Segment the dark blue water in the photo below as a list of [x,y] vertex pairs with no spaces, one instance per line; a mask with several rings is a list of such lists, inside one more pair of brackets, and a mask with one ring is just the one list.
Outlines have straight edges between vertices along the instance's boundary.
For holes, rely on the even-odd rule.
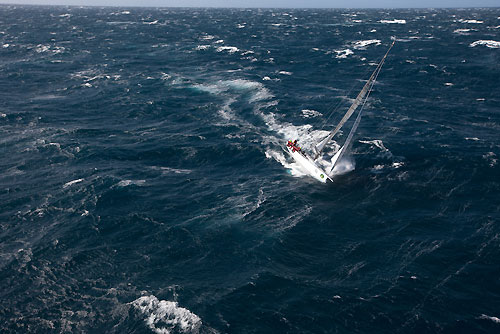
[[[0,6],[0,332],[7,333],[500,333],[500,164],[500,10],[298,10],[86,8]],[[280,148],[287,139],[299,138],[306,150],[337,123],[395,36],[396,40],[365,110],[350,153],[343,162],[348,172],[334,177],[334,183],[325,185],[301,174]],[[326,152],[328,157],[339,146],[334,143]],[[347,130],[335,140],[345,140]]]

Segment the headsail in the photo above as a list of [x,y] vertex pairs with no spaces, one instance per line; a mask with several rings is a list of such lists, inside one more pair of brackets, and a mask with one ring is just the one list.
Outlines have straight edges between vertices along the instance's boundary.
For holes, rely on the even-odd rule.
[[357,108],[362,102],[365,98],[373,86],[386,58],[389,53],[395,42],[394,41],[382,59],[377,66],[377,67],[370,77],[368,81],[364,86],[347,112],[336,127],[325,139],[318,143],[315,147],[315,155],[314,159],[316,160],[322,152],[325,146],[335,135],[345,123],[352,115]]

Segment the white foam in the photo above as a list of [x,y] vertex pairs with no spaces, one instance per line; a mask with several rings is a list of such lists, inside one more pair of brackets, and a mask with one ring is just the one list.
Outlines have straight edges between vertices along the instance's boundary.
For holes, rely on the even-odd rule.
[[382,144],[384,143],[380,140],[376,140],[366,141],[360,140],[359,142],[361,143],[374,145],[384,151],[390,151]]
[[279,74],[291,76],[293,74],[292,72],[284,71],[283,70],[278,72]]
[[371,40],[364,40],[356,41],[352,43],[354,49],[363,49],[372,44],[379,45],[381,44],[381,40],[373,39]]
[[484,314],[483,314],[478,318],[481,319],[490,320],[496,323],[500,323],[500,318],[492,316],[488,316]]
[[485,22],[483,21],[481,21],[473,19],[471,20],[461,19],[458,21],[462,23],[473,24],[481,24]]
[[487,40],[479,40],[470,44],[470,47],[474,47],[479,45],[483,45],[489,48],[500,48],[500,43],[499,41]]
[[210,48],[212,46],[208,45],[198,45],[196,48],[196,50],[205,50]]
[[267,149],[265,152],[266,157],[269,159],[273,159],[282,164],[285,168],[289,170],[290,175],[294,176],[295,177],[302,177],[310,174],[305,170],[299,164],[292,162],[293,163],[288,162],[283,152],[276,151],[271,149]]
[[249,102],[254,102],[264,100],[274,96],[259,82],[252,81],[244,79],[235,79],[233,80],[222,80],[218,81],[214,84],[196,84],[192,86],[193,88],[210,93],[216,95],[226,92],[230,90],[249,91],[255,91],[251,97]]
[[392,20],[380,20],[379,23],[390,24],[406,24],[406,20],[402,19],[394,19]]
[[192,172],[191,170],[187,169],[179,169],[168,167],[163,167],[153,166],[152,169],[157,170],[161,170],[162,172],[163,173],[168,174],[166,173],[184,174],[188,174]]
[[307,118],[321,116],[323,115],[319,112],[315,110],[306,109],[302,109],[304,110],[301,110],[304,117]]
[[78,179],[71,181],[68,182],[63,185],[63,188],[66,188],[80,182],[84,181],[84,179],[82,178],[80,179]]
[[452,86],[455,84],[451,83],[448,82],[443,85],[447,86]]
[[492,167],[494,167],[498,162],[498,158],[497,158],[495,153],[493,152],[487,152],[487,153],[483,155],[483,158],[489,162],[489,166]]
[[216,49],[217,52],[221,52],[226,51],[230,53],[234,53],[238,51],[240,51],[237,47],[231,46],[221,46]]
[[204,35],[206,36],[202,36],[201,39],[206,40],[211,40],[215,38],[214,36],[210,35]]
[[475,137],[465,137],[465,140],[477,141],[481,140],[479,138]]
[[349,172],[355,169],[355,163],[353,159],[349,157],[343,157],[335,166],[333,170],[330,175],[331,176],[341,175]]
[[233,99],[228,99],[221,108],[221,109],[218,110],[219,115],[224,119],[227,120],[234,120],[235,118],[234,112],[233,111],[230,107],[231,104],[235,102],[235,100]]
[[452,32],[459,34],[464,34],[469,32],[473,30],[474,29],[456,29]]
[[333,51],[337,54],[336,57],[338,59],[344,59],[351,55],[355,53],[351,50],[349,49],[345,49],[343,50],[335,50]]
[[122,180],[116,185],[119,187],[126,187],[131,185],[135,185],[140,186],[144,185],[145,181],[146,180]]
[[398,168],[402,167],[404,164],[403,162],[394,162],[392,165],[392,167],[397,169]]
[[264,81],[269,81],[272,79],[268,76],[266,76],[261,79]]
[[144,315],[146,316],[145,322],[151,330],[158,334],[181,333],[198,333],[201,327],[202,323],[201,319],[198,316],[187,309],[179,306],[177,302],[159,300],[153,295],[141,297],[133,301],[131,304]]
[[143,22],[143,24],[153,25],[158,24],[159,21],[157,20],[149,22]]

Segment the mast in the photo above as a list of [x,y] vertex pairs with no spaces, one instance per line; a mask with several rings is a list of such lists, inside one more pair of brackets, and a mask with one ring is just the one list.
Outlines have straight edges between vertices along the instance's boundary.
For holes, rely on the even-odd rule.
[[379,63],[367,82],[364,86],[347,112],[336,127],[325,139],[318,143],[315,147],[315,153],[314,160],[316,160],[322,152],[325,146],[334,136],[347,121],[352,115],[357,108],[361,103],[367,94],[372,88],[381,69],[385,61],[385,60],[395,43],[394,40],[387,52]]

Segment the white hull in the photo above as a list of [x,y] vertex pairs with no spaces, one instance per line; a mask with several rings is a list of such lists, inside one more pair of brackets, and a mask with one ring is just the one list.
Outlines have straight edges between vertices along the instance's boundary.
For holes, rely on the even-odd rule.
[[320,182],[325,183],[329,180],[332,181],[326,172],[320,167],[309,157],[297,151],[293,152],[292,148],[286,146],[286,150],[303,169],[308,172],[308,174]]

